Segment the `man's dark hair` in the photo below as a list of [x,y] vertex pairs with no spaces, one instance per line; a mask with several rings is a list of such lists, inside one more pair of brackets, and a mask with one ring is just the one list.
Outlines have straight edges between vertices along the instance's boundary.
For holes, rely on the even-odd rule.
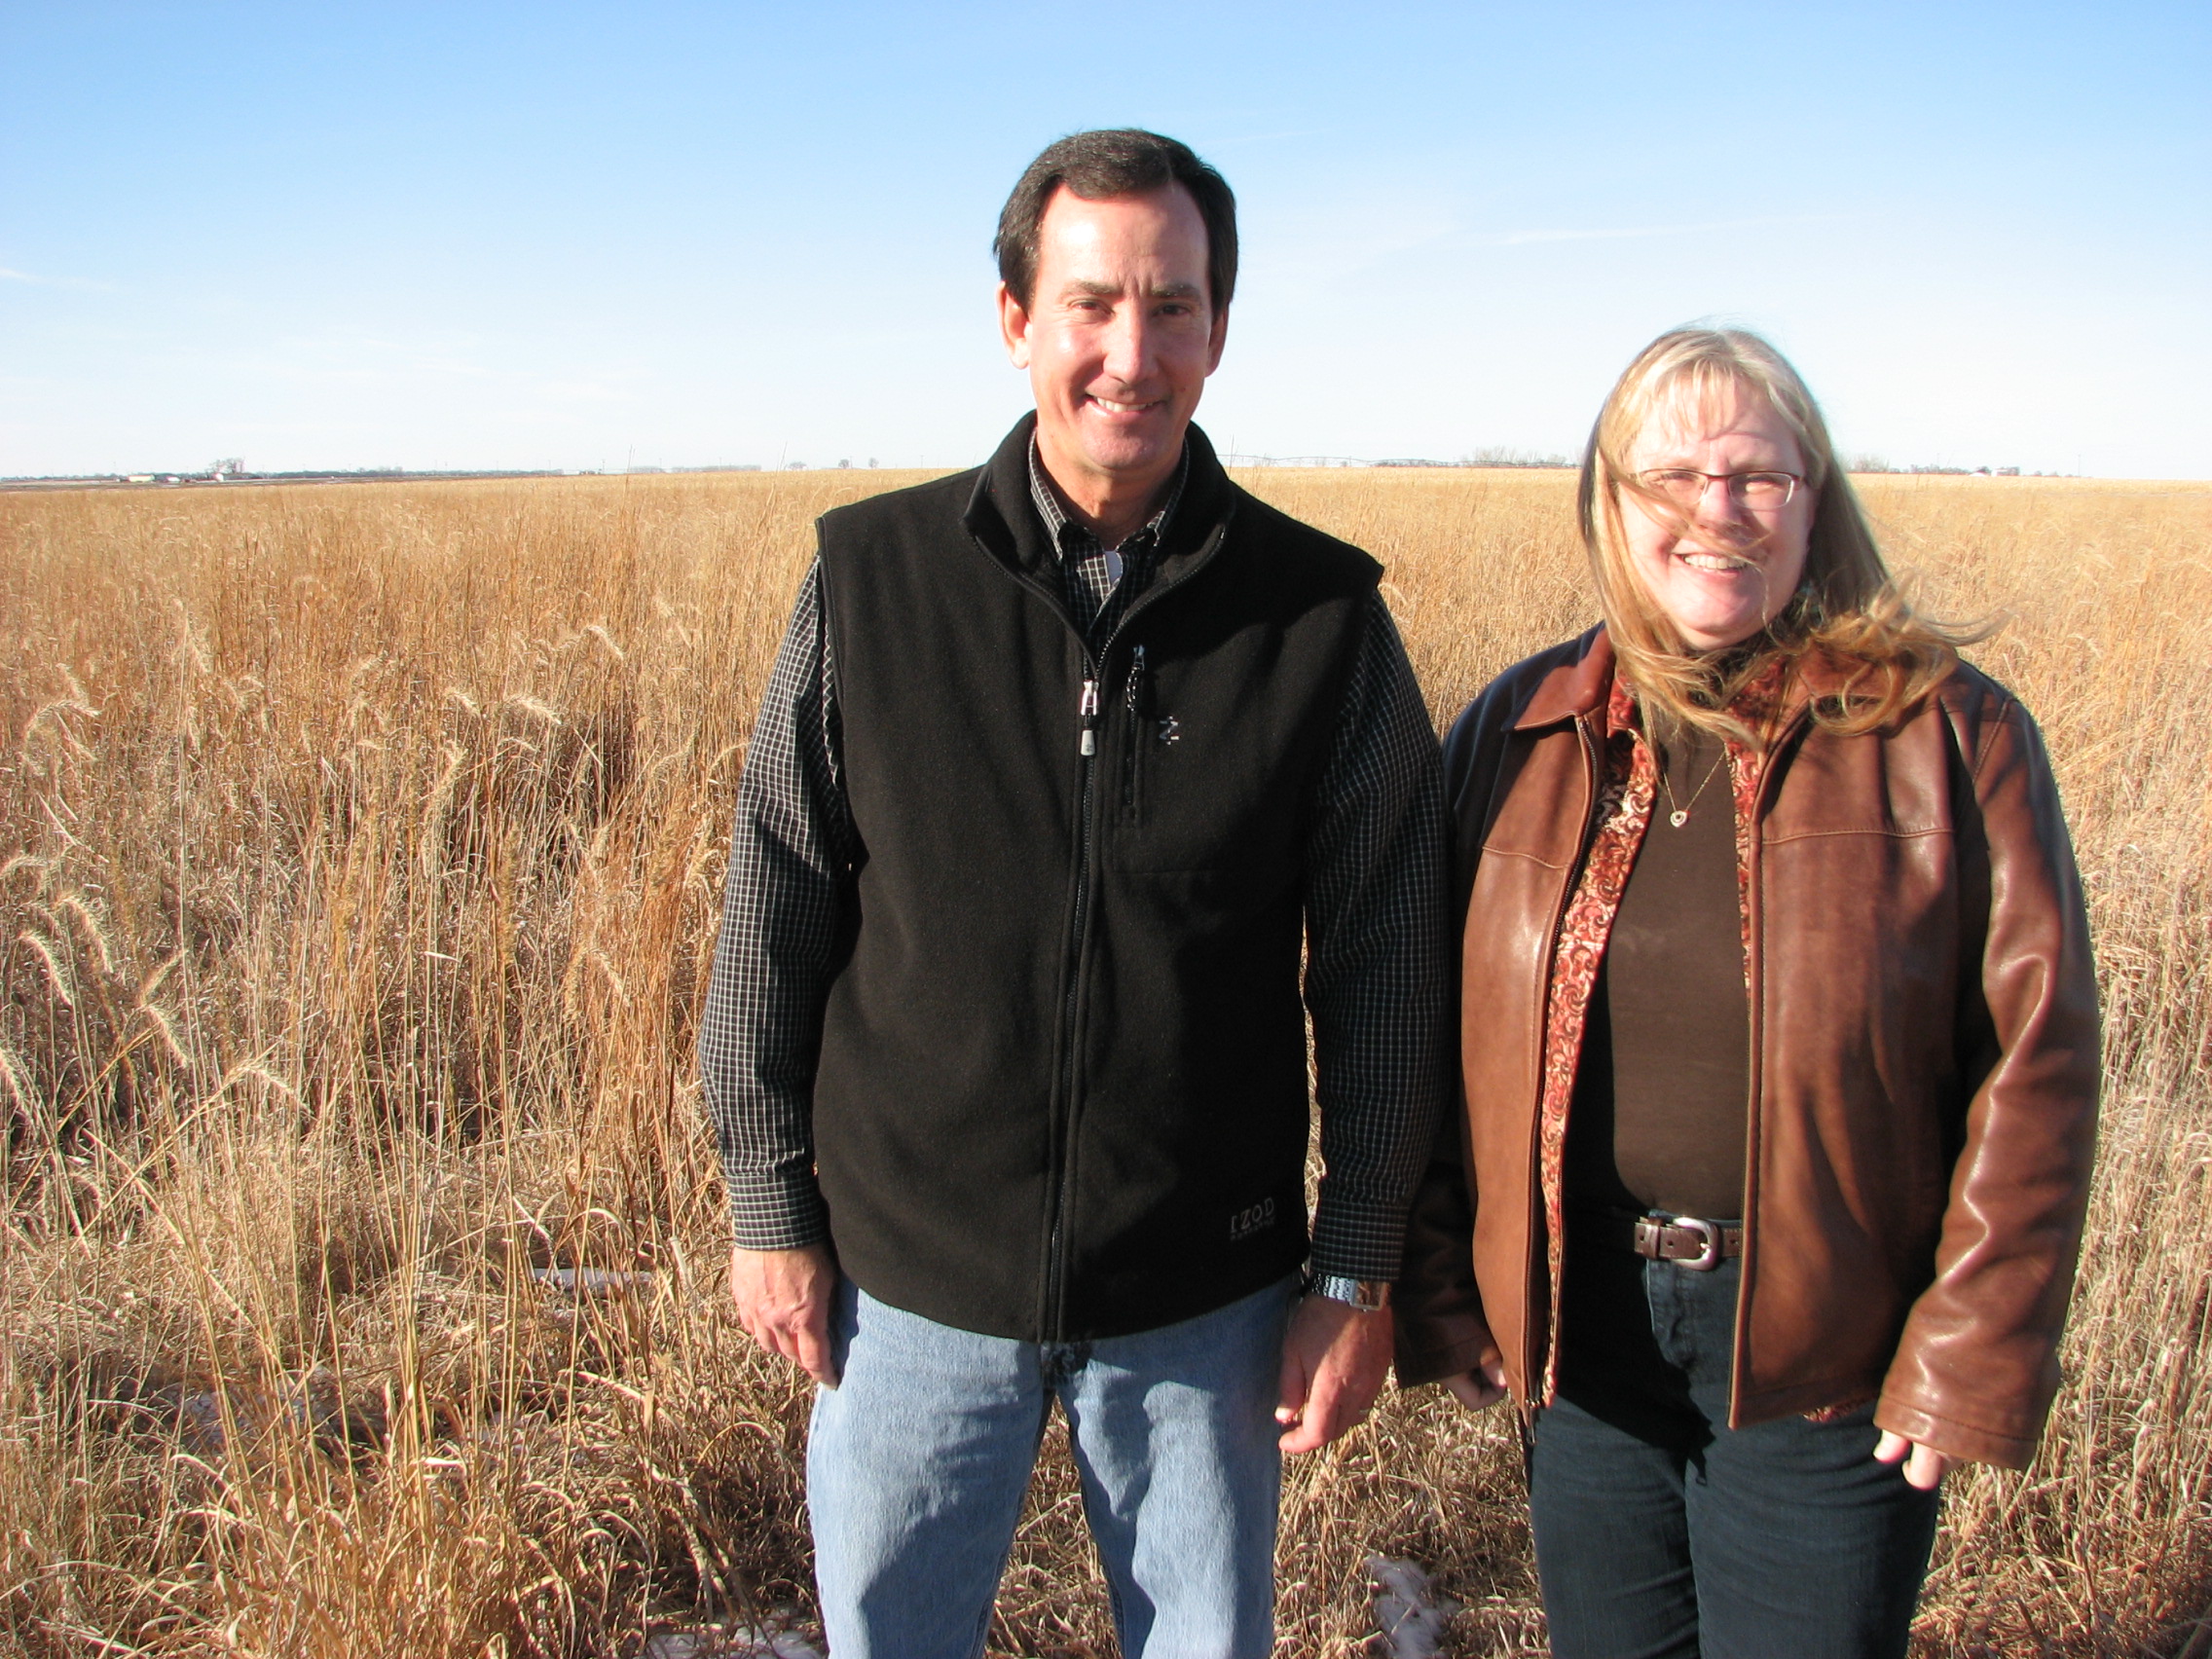
[[1002,280],[1026,311],[1033,304],[1042,216],[1056,190],[1063,185],[1085,201],[1106,201],[1144,195],[1180,183],[1193,197],[1207,233],[1209,298],[1217,314],[1229,306],[1236,279],[1237,254],[1235,198],[1223,177],[1180,141],[1142,129],[1098,129],[1068,135],[1049,146],[1026,169],[1002,209],[994,246]]

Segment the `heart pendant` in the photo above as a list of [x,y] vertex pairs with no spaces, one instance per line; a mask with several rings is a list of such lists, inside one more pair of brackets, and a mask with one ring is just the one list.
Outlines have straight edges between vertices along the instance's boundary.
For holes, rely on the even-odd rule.
[[1679,828],[1685,823],[1689,814],[1687,809],[1677,809],[1670,814],[1669,822],[1673,827]]

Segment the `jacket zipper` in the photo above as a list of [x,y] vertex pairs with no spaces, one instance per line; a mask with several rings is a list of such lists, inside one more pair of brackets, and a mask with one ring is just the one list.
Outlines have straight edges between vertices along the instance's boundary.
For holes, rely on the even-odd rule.
[[1757,1199],[1757,1169],[1760,1147],[1758,1107],[1762,1091],[1764,1024],[1761,875],[1761,847],[1756,826],[1769,800],[1784,745],[1793,741],[1808,713],[1801,711],[1766,748],[1752,803],[1749,841],[1750,866],[1746,887],[1746,921],[1750,943],[1747,964],[1749,1016],[1746,1163],[1744,1173],[1743,1238],[1733,1337],[1728,1414],[1729,1427],[1739,1426],[1738,1407],[1750,1353],[1749,1336],[1756,1269],[1753,1216]]

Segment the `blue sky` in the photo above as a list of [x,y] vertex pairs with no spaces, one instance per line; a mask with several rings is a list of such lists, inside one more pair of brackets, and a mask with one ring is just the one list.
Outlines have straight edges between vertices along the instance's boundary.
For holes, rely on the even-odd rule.
[[1006,189],[1044,142],[1082,126],[1145,125],[1182,136],[1224,170],[1240,198],[1245,262],[1226,357],[1198,417],[1220,443],[1249,454],[1456,458],[1482,447],[1573,450],[1617,370],[1656,331],[1714,316],[1768,330],[1823,395],[1845,449],[1910,461],[2180,478],[2212,473],[2212,6],[2204,5],[1003,5],[122,4],[0,0],[0,474],[177,467],[236,454],[254,466],[607,466],[757,462],[962,464],[980,458],[1027,401],[996,340],[987,240]]

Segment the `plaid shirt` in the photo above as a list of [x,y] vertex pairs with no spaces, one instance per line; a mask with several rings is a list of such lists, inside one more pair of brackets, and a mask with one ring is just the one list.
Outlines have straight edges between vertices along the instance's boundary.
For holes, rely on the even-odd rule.
[[1030,501],[1062,559],[1070,606],[1093,646],[1110,637],[1124,610],[1149,583],[1166,524],[1179,503],[1188,475],[1188,447],[1159,508],[1142,527],[1109,550],[1085,526],[1068,515],[1047,478],[1033,433],[1029,448]]
[[[1449,1090],[1449,960],[1444,811],[1438,743],[1391,616],[1378,594],[1346,686],[1308,844],[1306,1001],[1311,1014],[1324,1167],[1310,1251],[1313,1271],[1369,1279],[1394,1279],[1400,1265],[1405,1213]],[[764,696],[742,775],[723,915],[699,1039],[705,1102],[722,1159],[738,1245],[753,1249],[796,1247],[826,1241],[830,1230],[814,1175],[810,1095],[841,923],[849,919],[856,841],[841,772],[841,725],[818,564],[804,580]],[[1031,504],[1059,550],[1072,609],[1093,643],[1105,639],[1146,583],[1187,476],[1188,452],[1160,510],[1117,549],[1107,550],[1058,504],[1031,447]]]

